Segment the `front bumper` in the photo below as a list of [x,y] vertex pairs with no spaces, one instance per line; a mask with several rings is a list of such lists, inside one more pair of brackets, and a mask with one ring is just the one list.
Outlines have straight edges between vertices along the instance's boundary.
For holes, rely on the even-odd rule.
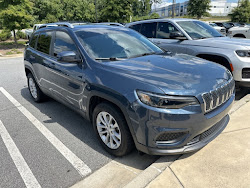
[[250,69],[250,58],[244,57],[246,58],[240,57],[239,58],[236,54],[231,58],[231,62],[234,68],[233,75],[234,79],[236,82],[240,82],[240,85],[242,85],[246,87],[250,87],[250,77],[244,78],[243,73],[244,71],[242,70],[246,69]]
[[[192,142],[188,143],[184,146],[179,148],[169,149],[163,149],[147,147],[143,145],[139,144],[137,144],[137,148],[145,153],[152,155],[171,155],[182,154],[192,152],[194,152],[204,147],[205,146],[214,139],[224,130],[227,125],[229,121],[229,115],[226,115],[221,121],[214,125],[214,127],[216,127],[215,131],[213,132],[203,139],[202,139],[199,141],[192,144]],[[201,135],[197,135],[200,136],[206,133],[202,133]]]
[[[136,145],[137,149],[145,153],[153,155],[166,155],[186,153],[195,151],[200,149],[203,147],[219,135],[225,128],[229,122],[229,118],[228,114],[234,100],[234,95],[232,95],[230,99],[225,103],[219,107],[212,111],[206,114],[202,110],[202,105],[192,106],[194,107],[188,107],[185,109],[173,109],[169,110],[163,109],[157,109],[157,111],[150,107],[146,107],[137,101],[135,113],[139,116],[139,122],[132,118],[132,119],[135,135],[137,139]],[[169,132],[173,133],[182,132],[186,133],[185,135],[173,142],[157,142],[158,136],[163,133],[167,133]]]

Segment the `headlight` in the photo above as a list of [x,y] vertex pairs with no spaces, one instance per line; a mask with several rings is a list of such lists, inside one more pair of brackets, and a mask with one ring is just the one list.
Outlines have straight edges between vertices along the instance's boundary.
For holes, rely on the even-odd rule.
[[177,109],[182,108],[186,106],[199,104],[199,103],[195,97],[189,97],[171,96],[167,95],[155,94],[147,92],[141,91],[136,91],[138,97],[141,102],[147,105],[159,108],[173,109]]
[[250,57],[250,51],[244,50],[239,50],[235,52],[237,53],[237,55],[241,57]]

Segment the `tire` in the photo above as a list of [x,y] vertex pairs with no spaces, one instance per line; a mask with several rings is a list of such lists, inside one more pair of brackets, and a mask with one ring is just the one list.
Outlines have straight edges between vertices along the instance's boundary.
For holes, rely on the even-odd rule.
[[[109,103],[104,102],[97,105],[93,112],[92,121],[94,130],[97,136],[99,141],[106,151],[115,156],[120,157],[125,155],[131,152],[134,148],[134,142],[125,119],[123,115],[118,108]],[[106,123],[110,120],[111,123]],[[106,122],[104,118],[104,117],[106,117]],[[105,142],[106,139],[106,144]]]
[[41,90],[37,84],[35,80],[33,75],[30,72],[27,76],[28,86],[31,96],[34,101],[38,103],[43,101],[44,100],[46,96],[45,95]]

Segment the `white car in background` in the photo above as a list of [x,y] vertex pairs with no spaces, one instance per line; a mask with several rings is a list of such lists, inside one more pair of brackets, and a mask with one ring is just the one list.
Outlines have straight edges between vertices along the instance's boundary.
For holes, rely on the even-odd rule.
[[219,32],[224,35],[226,35],[226,29],[223,27],[221,27],[217,25],[214,23],[208,23],[209,25]]
[[33,27],[33,29],[27,29],[26,28],[25,33],[28,39],[30,39],[31,36],[33,32],[34,32],[40,28],[40,26],[45,25],[43,24],[35,24]]
[[228,36],[233,37],[243,38],[247,38],[250,39],[250,25],[244,25],[246,26],[234,27],[230,29],[229,28],[228,35]]

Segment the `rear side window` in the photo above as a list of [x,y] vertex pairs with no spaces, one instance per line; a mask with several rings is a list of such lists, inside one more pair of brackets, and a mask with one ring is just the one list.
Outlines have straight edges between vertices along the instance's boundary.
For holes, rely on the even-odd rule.
[[50,54],[50,45],[52,38],[52,32],[41,32],[39,37],[38,39],[37,46],[37,50],[44,53],[49,54]]
[[170,33],[173,32],[178,31],[171,23],[165,22],[159,22],[157,27],[157,31],[156,38],[165,39],[170,39]]
[[55,36],[54,49],[54,56],[57,56],[60,52],[67,51],[74,51],[77,55],[78,53],[78,51],[76,46],[74,42],[71,38],[67,33],[61,31],[57,31]]
[[140,32],[141,24],[135,24],[137,25],[133,25],[128,28],[130,28],[138,32]]
[[144,23],[142,24],[140,33],[142,34],[148,38],[155,38],[156,32],[156,27],[157,23],[155,22],[151,23]]
[[33,36],[29,44],[31,46],[29,47],[35,48],[36,43],[38,36],[38,34],[37,34],[33,35]]

